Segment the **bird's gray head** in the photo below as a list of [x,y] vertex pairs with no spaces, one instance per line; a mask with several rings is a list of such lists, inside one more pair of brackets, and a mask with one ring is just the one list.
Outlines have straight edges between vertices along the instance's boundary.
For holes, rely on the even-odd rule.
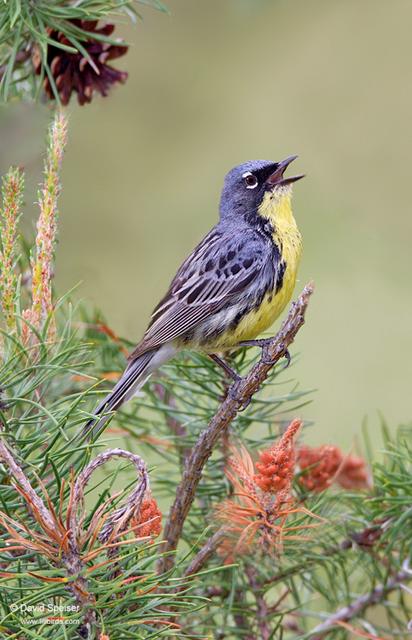
[[302,174],[284,179],[284,173],[288,165],[298,156],[291,156],[280,162],[261,160],[249,161],[237,166],[226,174],[220,202],[220,215],[222,219],[232,215],[247,217],[256,214],[267,192],[273,193],[290,185],[304,176]]

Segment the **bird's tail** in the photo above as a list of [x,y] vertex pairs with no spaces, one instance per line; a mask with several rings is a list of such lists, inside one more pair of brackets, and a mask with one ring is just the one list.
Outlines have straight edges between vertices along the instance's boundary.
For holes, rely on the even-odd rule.
[[94,413],[94,417],[89,420],[84,427],[83,434],[94,435],[100,432],[113,413],[124,403],[134,396],[144,384],[149,377],[151,373],[174,355],[175,349],[165,345],[156,349],[143,354],[130,362],[123,374],[112,390],[99,404]]

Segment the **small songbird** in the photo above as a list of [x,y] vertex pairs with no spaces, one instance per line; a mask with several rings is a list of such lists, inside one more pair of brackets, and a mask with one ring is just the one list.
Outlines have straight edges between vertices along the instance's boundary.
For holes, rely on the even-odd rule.
[[236,379],[236,375],[221,356],[226,351],[245,345],[263,345],[256,337],[270,327],[281,313],[292,296],[302,249],[301,235],[292,212],[291,200],[293,183],[305,176],[284,177],[285,169],[298,156],[291,156],[280,162],[258,160],[246,162],[234,168],[226,175],[220,201],[220,219],[179,268],[165,296],[153,311],[150,323],[141,341],[130,355],[125,371],[110,393],[99,404],[92,419],[88,421],[85,430],[100,431],[113,412],[138,391],[153,371],[175,356],[183,347],[206,353],[230,375]]

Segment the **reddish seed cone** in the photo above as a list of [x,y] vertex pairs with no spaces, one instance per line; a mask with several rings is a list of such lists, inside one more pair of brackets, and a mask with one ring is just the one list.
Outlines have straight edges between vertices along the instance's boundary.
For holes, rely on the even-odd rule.
[[356,456],[345,456],[338,447],[331,445],[323,445],[318,447],[301,446],[297,453],[297,459],[298,465],[302,473],[299,479],[301,484],[309,491],[320,492],[328,488],[331,484],[335,482],[346,489],[362,489],[370,487],[369,475],[365,461],[361,458]]
[[295,463],[294,440],[302,424],[300,420],[293,420],[281,438],[270,448],[260,455],[260,461],[255,466],[249,453],[243,445],[239,448],[231,447],[231,456],[228,460],[225,473],[232,486],[232,495],[221,503],[216,510],[216,516],[224,528],[226,535],[219,549],[220,553],[225,557],[225,562],[231,562],[237,555],[260,550],[266,553],[279,553],[286,542],[301,537],[302,531],[316,525],[310,524],[288,527],[288,519],[292,514],[299,513],[311,514],[294,500],[292,493],[292,483]]
[[255,475],[255,481],[261,490],[267,492],[275,493],[286,490],[290,487],[294,473],[296,459],[294,447],[294,440],[302,424],[301,420],[294,420],[290,425],[278,442],[277,442],[270,448],[260,453],[260,460],[256,464],[256,469],[259,473]]
[[157,536],[161,533],[162,514],[154,498],[143,500],[139,515],[131,520],[131,525],[137,537],[142,537]]
[[346,456],[343,460],[343,462],[337,477],[337,481],[344,489],[366,489],[371,487],[371,481],[369,472],[365,460],[360,457],[354,456]]
[[[106,97],[113,84],[126,82],[128,74],[111,66],[107,62],[123,56],[129,48],[121,43],[113,44],[95,39],[95,34],[107,36],[111,36],[115,28],[113,24],[106,24],[98,28],[98,21],[71,20],[72,24],[88,32],[87,36],[77,36],[89,56],[89,60],[81,53],[72,53],[59,48],[51,44],[48,45],[47,60],[62,104],[67,106],[73,92],[77,92],[77,98],[80,105],[91,102],[94,93],[97,92]],[[69,41],[63,33],[57,30],[50,30],[49,35],[50,39],[65,45],[73,47],[73,43]],[[35,49],[32,59],[35,72],[40,75],[42,68],[42,59],[39,49]],[[44,90],[49,99],[54,100],[55,96],[49,78],[46,73],[44,83]]]

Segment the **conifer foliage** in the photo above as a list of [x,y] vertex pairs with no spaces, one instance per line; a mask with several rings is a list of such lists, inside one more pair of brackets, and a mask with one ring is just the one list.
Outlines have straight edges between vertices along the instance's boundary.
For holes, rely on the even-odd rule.
[[117,67],[118,58],[127,59],[128,47],[117,35],[115,22],[121,16],[137,17],[139,4],[165,10],[159,0],[9,0],[0,5],[0,99],[38,98],[55,109],[47,138],[43,180],[39,190],[35,238],[22,244],[20,234],[25,178],[23,170],[14,166],[2,177],[0,219],[0,638],[20,640],[122,640],[162,638],[295,640],[352,639],[387,640],[410,637],[412,630],[412,492],[411,425],[390,433],[383,423],[381,443],[372,447],[365,436],[366,459],[357,452],[345,452],[329,442],[313,448],[306,445],[304,416],[309,394],[291,380],[293,370],[283,362],[304,323],[314,286],[308,283],[291,307],[278,333],[265,346],[263,353],[242,349],[230,355],[240,378],[233,386],[206,356],[189,352],[163,367],[145,386],[138,398],[123,407],[99,435],[85,437],[83,428],[100,399],[123,372],[131,343],[115,334],[100,313],[76,302],[75,294],[57,295],[53,284],[62,186],[60,173],[68,138],[68,122],[61,108],[75,98],[81,106],[126,81],[127,73]]
[[23,171],[11,167],[2,182],[0,291],[2,317],[0,435],[0,631],[3,638],[91,638],[110,640],[137,638],[341,638],[407,638],[410,629],[412,574],[409,549],[412,537],[410,428],[404,427],[392,438],[383,427],[383,452],[376,463],[328,444],[314,449],[304,444],[305,430],[303,420],[286,418],[303,414],[308,396],[294,385],[281,359],[301,328],[313,286],[307,285],[280,329],[260,359],[252,350],[234,353],[234,364],[243,379],[228,392],[227,383],[207,358],[192,352],[169,364],[145,388],[140,398],[125,407],[94,442],[80,435],[99,397],[123,370],[129,343],[115,335],[101,316],[71,302],[69,295],[58,299],[53,290],[54,259],[61,187],[60,170],[67,141],[67,122],[64,113],[57,111],[49,130],[43,180],[38,197],[38,221],[30,258],[26,259],[20,250],[19,226],[24,184]]

